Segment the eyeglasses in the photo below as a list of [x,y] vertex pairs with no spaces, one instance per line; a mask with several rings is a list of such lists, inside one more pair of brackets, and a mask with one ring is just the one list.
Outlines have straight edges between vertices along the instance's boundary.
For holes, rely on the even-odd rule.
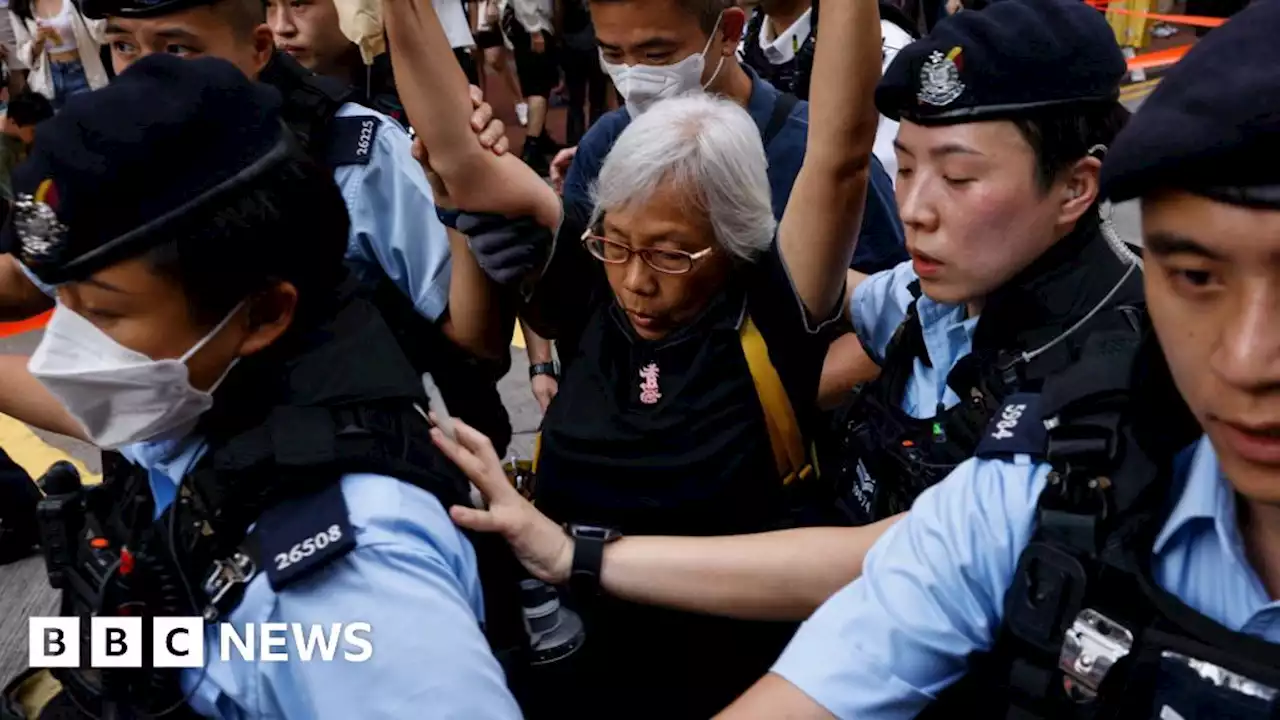
[[634,255],[639,255],[644,263],[658,272],[675,275],[686,274],[692,270],[696,261],[710,254],[714,249],[709,247],[695,253],[671,249],[647,248],[635,249],[628,245],[593,234],[589,231],[582,236],[582,242],[589,253],[601,262],[618,265],[628,263]]

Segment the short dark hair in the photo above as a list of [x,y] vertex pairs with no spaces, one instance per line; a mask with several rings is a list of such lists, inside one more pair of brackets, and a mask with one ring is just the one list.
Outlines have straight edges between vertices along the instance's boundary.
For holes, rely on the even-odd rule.
[[148,251],[146,258],[156,272],[177,282],[185,291],[192,320],[203,326],[213,326],[227,315],[238,302],[283,280],[296,286],[299,296],[295,325],[305,325],[342,282],[346,274],[344,258],[348,240],[349,217],[342,197],[329,172],[299,154],[248,182],[214,205],[196,210],[163,231],[177,239]]
[[1128,120],[1130,112],[1117,101],[1080,104],[1073,107],[1057,107],[1047,108],[1014,118],[1012,121],[1036,155],[1036,180],[1042,192],[1047,192],[1061,173],[1086,156],[1095,145],[1109,146]]
[[217,0],[212,6],[213,10],[225,20],[236,34],[245,37],[251,35],[258,27],[266,22],[266,9],[265,0]]
[[[714,32],[720,16],[727,8],[735,6],[734,0],[676,0],[676,4],[682,9],[696,17],[703,32],[707,34]],[[603,4],[625,2],[637,0],[590,0],[590,2]]]
[[7,110],[7,118],[15,124],[25,127],[31,127],[54,116],[54,110],[50,101],[42,94],[28,90],[19,94],[9,102]]

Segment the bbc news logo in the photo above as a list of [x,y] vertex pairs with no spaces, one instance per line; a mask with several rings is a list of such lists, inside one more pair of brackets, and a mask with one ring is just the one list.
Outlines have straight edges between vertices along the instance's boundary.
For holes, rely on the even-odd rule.
[[[226,663],[237,657],[250,662],[332,662],[339,659],[346,662],[364,662],[372,658],[371,625],[357,622],[344,624],[248,623],[239,628],[229,623],[217,624],[219,659]],[[145,639],[142,617],[91,617],[90,621],[89,648],[89,668],[142,668]],[[151,619],[151,666],[158,668],[201,668],[205,666],[206,624],[200,617],[157,617]],[[82,668],[81,619],[76,617],[30,617],[29,622],[29,666],[35,668]]]

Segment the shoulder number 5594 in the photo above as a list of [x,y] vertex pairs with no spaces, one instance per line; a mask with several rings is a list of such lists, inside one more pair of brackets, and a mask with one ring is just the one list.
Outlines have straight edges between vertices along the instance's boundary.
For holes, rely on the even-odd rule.
[[323,531],[292,546],[288,552],[275,555],[275,560],[277,564],[277,570],[283,570],[293,565],[338,541],[342,539],[342,529],[335,523],[329,527],[327,531]]

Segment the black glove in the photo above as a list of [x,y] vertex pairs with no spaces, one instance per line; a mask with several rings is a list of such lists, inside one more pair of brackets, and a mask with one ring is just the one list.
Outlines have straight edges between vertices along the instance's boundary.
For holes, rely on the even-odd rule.
[[441,221],[467,236],[469,248],[486,275],[501,287],[515,285],[532,273],[542,270],[548,259],[553,243],[553,233],[530,217],[512,218],[490,213],[441,212]]

